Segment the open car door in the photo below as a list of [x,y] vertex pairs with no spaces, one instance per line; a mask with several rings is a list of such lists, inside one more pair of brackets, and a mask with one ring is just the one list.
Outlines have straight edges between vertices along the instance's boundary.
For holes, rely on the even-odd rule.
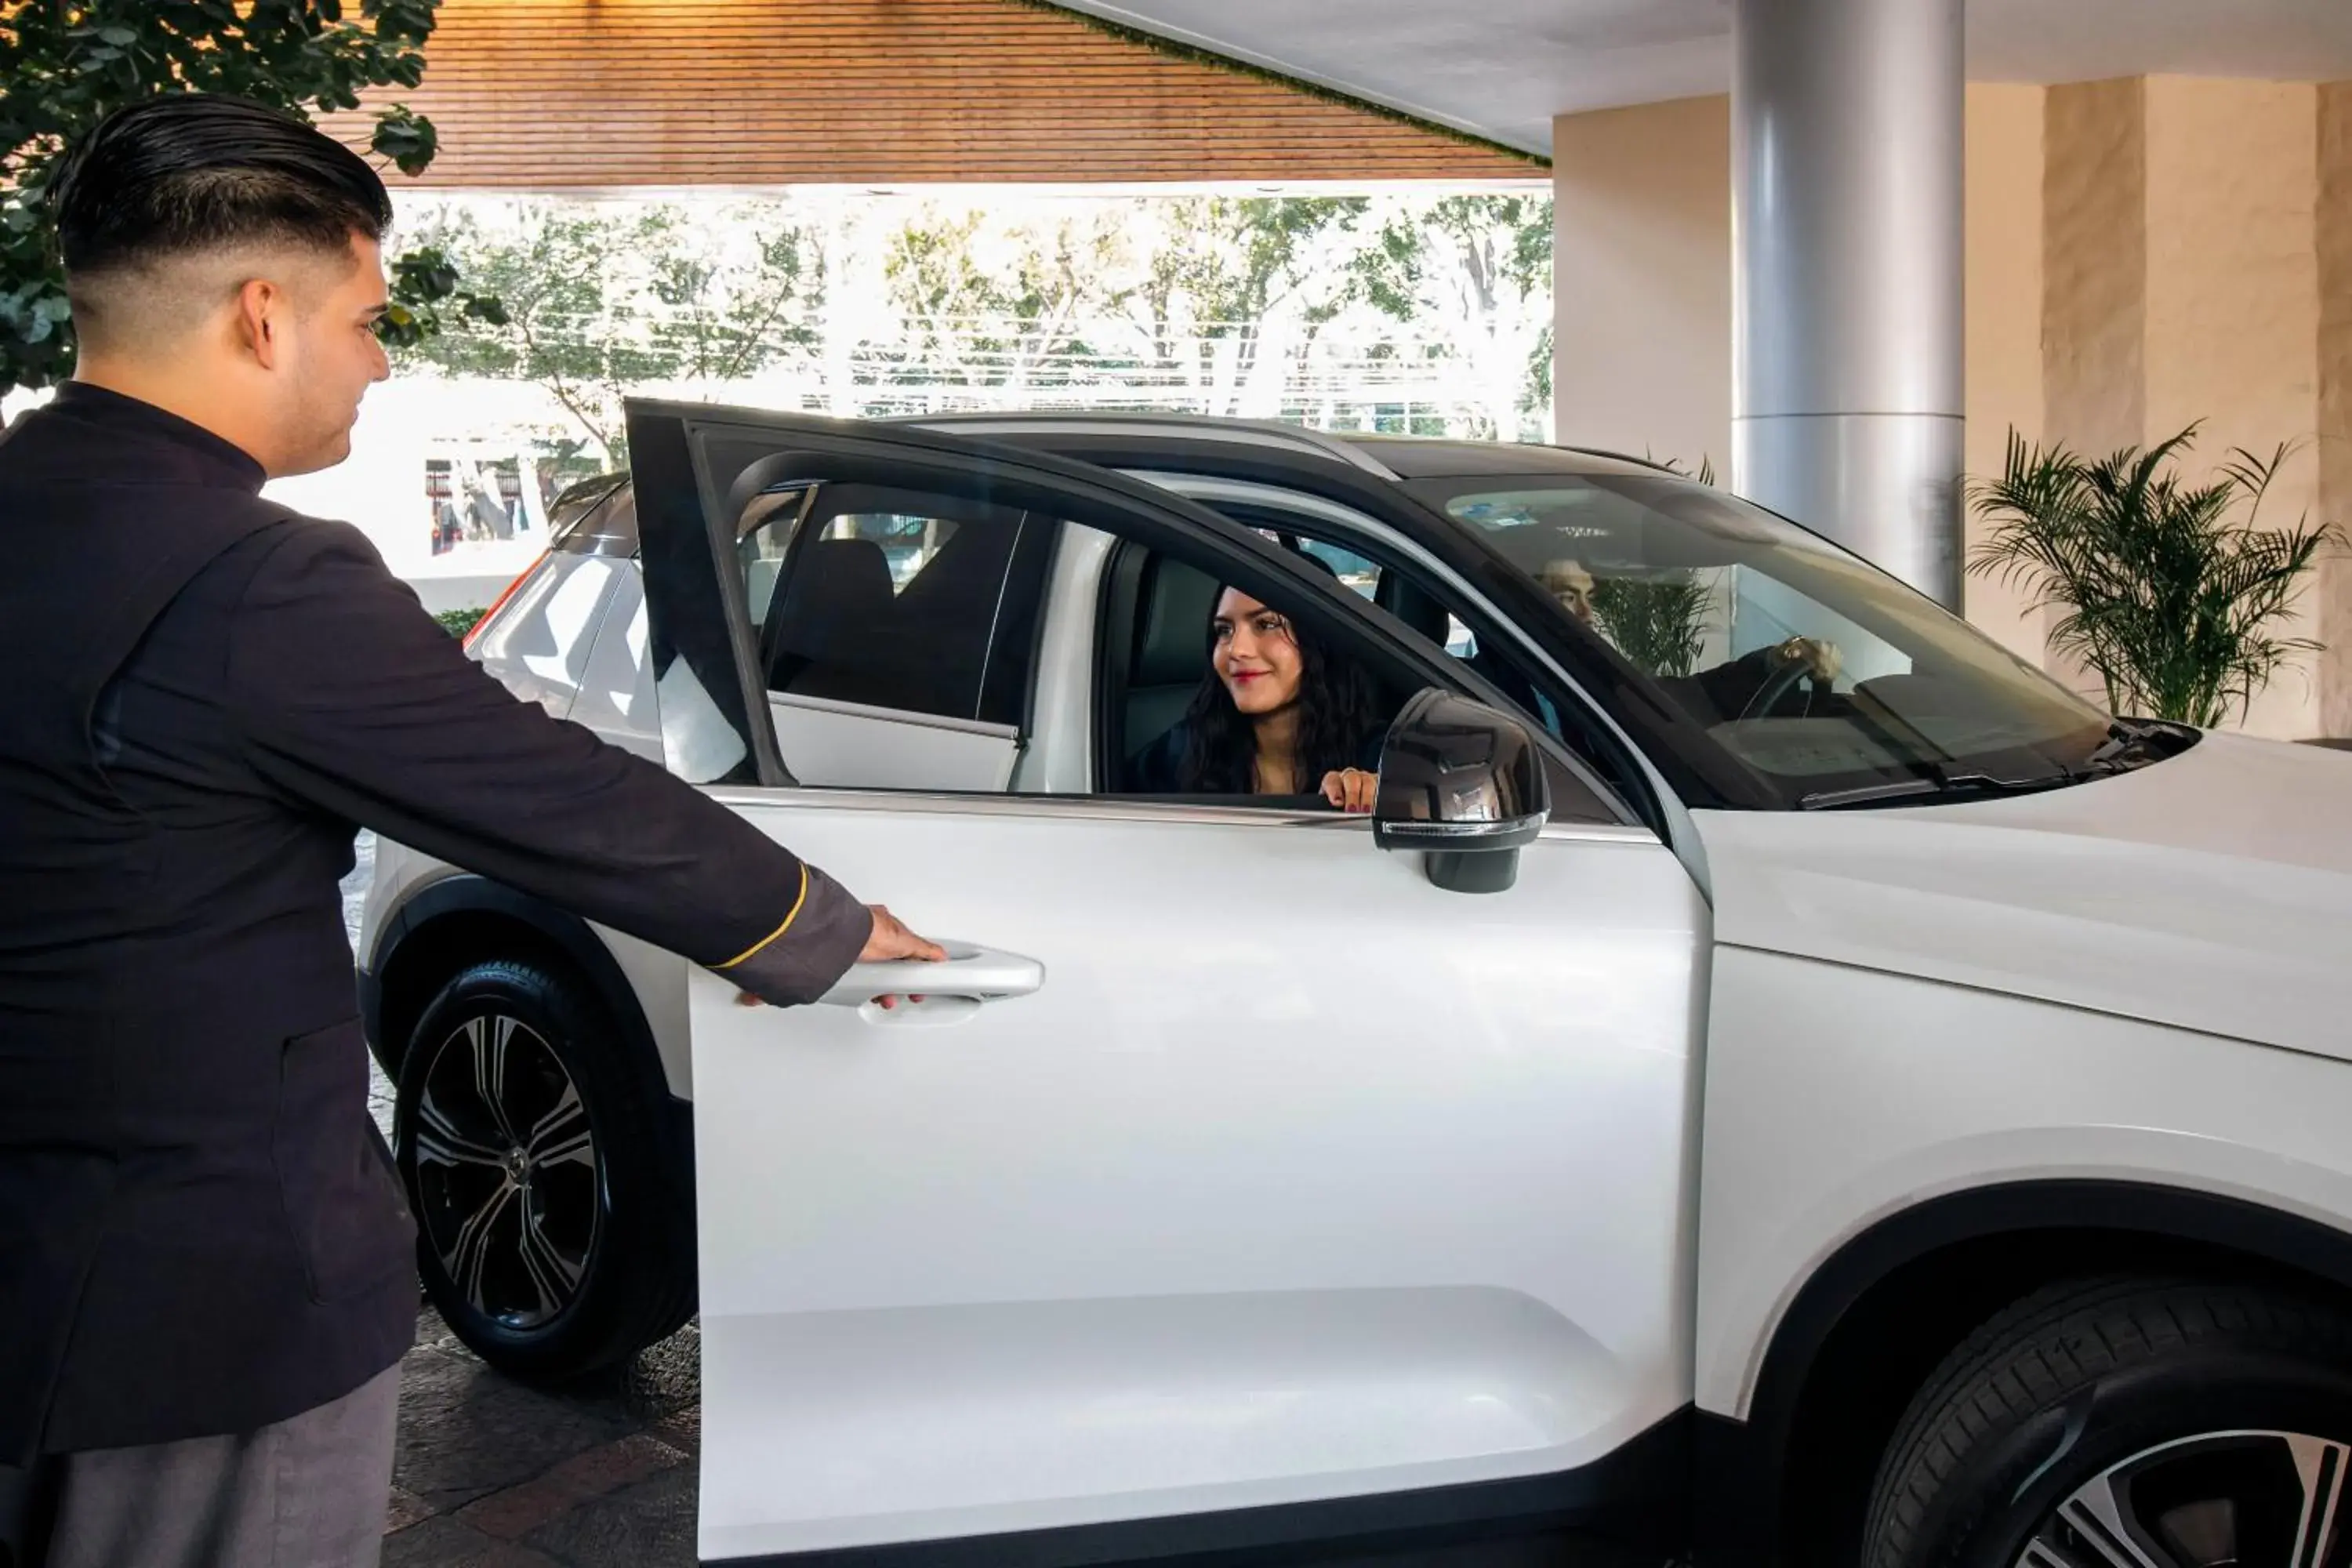
[[[1107,471],[913,430],[698,407],[634,403],[630,421],[656,687],[669,765],[961,956],[922,974],[923,1003],[882,1009],[869,996],[917,988],[903,973],[856,973],[832,1005],[747,1009],[719,975],[691,975],[704,1394],[700,1552],[714,1561],[970,1540],[982,1556],[1060,1563],[1441,1530],[1601,1528],[1680,1486],[1675,1420],[1687,1401],[1695,1042],[1705,910],[1683,867],[1646,827],[1557,820],[1522,856],[1517,887],[1490,897],[1442,891],[1412,854],[1380,853],[1364,819],[1305,809],[1003,794],[1011,760],[1037,741],[1039,660],[1089,658],[1093,607],[1047,602],[1085,584],[1053,564],[1083,536],[1125,538],[1278,600],[1420,685],[1451,680],[1441,651],[1385,629],[1372,609],[1227,520]],[[818,768],[859,788],[807,787],[792,729],[821,715]],[[953,551],[972,581],[930,576]],[[939,624],[907,617],[919,593]]]

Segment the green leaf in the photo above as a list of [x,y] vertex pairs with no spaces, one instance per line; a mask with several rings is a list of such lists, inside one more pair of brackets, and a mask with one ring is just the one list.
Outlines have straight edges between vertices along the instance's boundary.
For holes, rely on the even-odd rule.
[[370,142],[373,151],[392,160],[401,172],[413,177],[423,174],[437,153],[437,133],[430,121],[403,105],[395,105],[380,115]]
[[[117,107],[187,88],[237,92],[301,117],[359,104],[371,90],[416,85],[426,65],[421,48],[434,30],[438,0],[82,0],[76,5],[14,0],[0,12],[0,120],[10,131],[1,146],[0,238],[0,388],[45,386],[72,372],[74,342],[40,196],[59,153]],[[379,153],[412,176],[428,165],[438,145],[428,121],[402,110]],[[423,332],[432,319],[413,311],[389,331]]]

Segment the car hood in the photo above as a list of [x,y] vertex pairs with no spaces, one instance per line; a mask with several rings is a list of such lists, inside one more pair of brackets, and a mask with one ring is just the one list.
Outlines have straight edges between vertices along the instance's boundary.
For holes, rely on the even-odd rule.
[[2030,996],[2261,1043],[2352,1058],[2352,753],[2217,733],[2173,758],[2126,773],[2038,794],[1931,806],[1802,813],[1694,813],[1710,865],[1718,942]]

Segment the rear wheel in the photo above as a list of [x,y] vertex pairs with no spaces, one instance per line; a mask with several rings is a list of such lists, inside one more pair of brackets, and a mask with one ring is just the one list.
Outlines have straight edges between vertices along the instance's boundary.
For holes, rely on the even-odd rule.
[[521,1377],[557,1380],[615,1363],[680,1326],[693,1308],[693,1219],[681,1148],[665,1091],[649,1067],[638,1064],[607,1016],[566,973],[531,961],[499,960],[472,965],[449,982],[424,1013],[401,1063],[394,1131],[395,1157],[417,1221],[419,1265],[428,1295],[454,1333],[491,1364]]
[[2352,1319],[2335,1307],[2286,1292],[2190,1281],[2108,1278],[2043,1289],[1995,1317],[1947,1360],[1908,1409],[1880,1469],[1864,1535],[1864,1568],[2346,1568],[2352,1556]]

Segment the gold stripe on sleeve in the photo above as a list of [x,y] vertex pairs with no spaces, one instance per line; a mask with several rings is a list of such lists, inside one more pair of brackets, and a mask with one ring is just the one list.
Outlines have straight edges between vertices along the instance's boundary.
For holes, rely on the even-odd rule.
[[777,928],[751,947],[729,961],[713,966],[718,972],[731,969],[749,960],[786,933],[793,924],[805,903],[809,889],[809,869],[803,862],[799,895],[790,912]]

